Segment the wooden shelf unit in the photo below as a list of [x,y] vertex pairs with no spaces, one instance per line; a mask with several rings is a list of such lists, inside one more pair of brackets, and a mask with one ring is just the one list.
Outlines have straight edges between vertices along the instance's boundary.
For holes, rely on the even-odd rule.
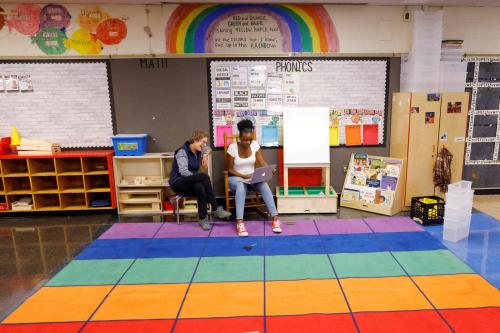
[[[289,214],[310,213],[337,213],[337,203],[338,195],[330,184],[330,169],[329,165],[313,164],[315,165],[289,165],[285,164],[283,168],[284,174],[284,185],[281,192],[279,185],[276,189],[277,205],[277,209],[279,213]],[[293,193],[288,181],[288,168],[322,168],[322,186],[314,191],[308,191],[308,189],[313,187],[303,187],[300,194]]]
[[[33,204],[33,211],[80,210],[88,210],[111,209],[116,208],[116,200],[114,188],[113,158],[113,151],[108,150],[100,151],[71,151],[47,155],[19,156],[15,154],[0,155],[0,212],[13,212],[12,203],[24,197],[31,197]],[[95,206],[94,200],[105,200],[110,200],[111,206]],[[7,209],[2,210],[1,206],[6,206]]]
[[[119,214],[172,214],[172,210],[168,211],[164,209],[162,202],[172,195],[175,195],[169,186],[168,182],[174,157],[172,153],[151,153],[140,156],[116,156],[113,158],[116,189],[117,204]],[[184,200],[179,211],[182,214],[188,214],[197,213],[196,201],[190,198]],[[211,158],[209,158],[209,167],[204,171],[211,175]]]

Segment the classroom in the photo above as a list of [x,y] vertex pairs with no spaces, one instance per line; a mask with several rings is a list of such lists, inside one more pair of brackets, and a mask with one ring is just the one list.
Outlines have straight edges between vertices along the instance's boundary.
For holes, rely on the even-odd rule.
[[500,14],[499,0],[395,0],[259,1],[57,0],[51,2],[8,0],[0,4],[0,333],[290,333],[497,332],[500,326]]

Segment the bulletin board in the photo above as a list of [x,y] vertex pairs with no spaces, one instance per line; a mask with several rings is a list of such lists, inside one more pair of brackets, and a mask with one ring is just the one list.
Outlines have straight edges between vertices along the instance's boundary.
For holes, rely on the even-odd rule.
[[[325,107],[329,109],[330,146],[385,146],[387,95],[388,97],[388,58],[276,58],[258,59],[246,58],[244,59],[209,59],[210,111],[212,130],[212,142],[215,147],[223,147],[224,133],[237,133],[237,123],[242,119],[249,119],[255,124],[257,140],[262,147],[275,147],[283,145],[283,112],[284,108],[303,107]],[[303,121],[307,121],[306,114]]]
[[467,58],[468,64],[468,71],[466,85],[466,91],[471,92],[471,101],[467,134],[467,140],[465,158],[464,179],[473,181],[473,187],[477,189],[500,188],[500,177],[497,176],[500,172],[500,161],[499,157],[500,143],[500,58],[478,57]]
[[22,137],[45,140],[56,143],[60,143],[63,148],[76,148],[107,147],[112,146],[113,126],[112,101],[108,76],[108,63],[101,61],[28,61],[24,62],[0,62],[0,137],[11,136],[11,129],[15,126]]
[[389,215],[393,215],[397,213],[401,210],[401,183],[400,178],[403,171],[403,160],[395,158],[376,156],[372,156],[365,153],[353,153],[351,157],[345,180],[340,203],[342,207],[346,207],[368,211],[375,213]]

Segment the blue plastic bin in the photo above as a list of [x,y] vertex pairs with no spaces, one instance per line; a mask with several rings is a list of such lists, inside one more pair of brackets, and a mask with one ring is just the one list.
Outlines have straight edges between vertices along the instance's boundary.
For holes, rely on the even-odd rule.
[[147,134],[120,134],[112,137],[115,154],[117,156],[139,156],[144,155],[147,151],[148,147]]

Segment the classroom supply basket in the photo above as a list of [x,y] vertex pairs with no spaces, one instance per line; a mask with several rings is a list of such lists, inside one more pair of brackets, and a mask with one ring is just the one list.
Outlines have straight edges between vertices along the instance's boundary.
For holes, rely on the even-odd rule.
[[0,139],[0,155],[8,154],[10,151],[11,138],[9,137],[5,137]]
[[147,152],[148,146],[147,138],[148,134],[120,134],[112,137],[113,144],[116,157],[117,156],[142,156]]
[[416,221],[424,225],[437,224],[442,224],[443,222],[445,201],[437,196],[424,196],[422,197],[413,197],[411,205],[411,218]]

